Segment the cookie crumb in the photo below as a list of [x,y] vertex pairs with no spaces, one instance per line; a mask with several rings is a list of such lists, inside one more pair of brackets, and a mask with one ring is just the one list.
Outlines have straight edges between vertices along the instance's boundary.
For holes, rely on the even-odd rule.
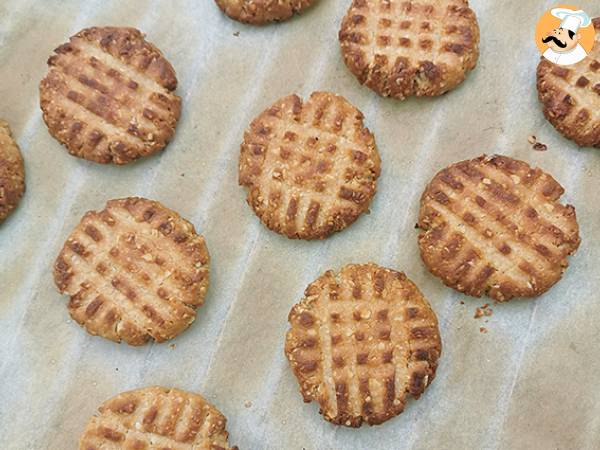
[[533,150],[538,151],[546,151],[548,147],[544,144],[538,141],[535,135],[531,135],[528,137],[528,141],[532,146]]
[[493,311],[490,307],[490,305],[486,303],[480,307],[477,307],[475,311],[474,318],[478,319],[484,316],[488,317],[492,315]]
[[237,31],[233,33],[233,36],[238,37],[240,36],[240,32],[238,31]]
[[170,344],[169,347],[174,350],[176,348],[176,344],[172,343],[174,344]]
[[483,327],[480,327],[480,333],[485,334],[488,332],[487,328]]
[[247,408],[250,408],[252,406],[252,402],[248,400],[244,402],[244,406]]

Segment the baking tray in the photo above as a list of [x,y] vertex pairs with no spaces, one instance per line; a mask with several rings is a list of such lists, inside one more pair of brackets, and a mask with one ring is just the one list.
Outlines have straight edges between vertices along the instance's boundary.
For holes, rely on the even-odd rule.
[[[581,148],[559,136],[543,117],[535,92],[535,71],[539,56],[533,39],[536,20],[554,2],[527,0],[471,0],[482,30],[481,55],[477,68],[457,90],[436,99],[385,100],[359,85],[342,62],[336,33],[350,0],[322,0],[303,15],[285,23],[260,28],[242,25],[223,16],[212,0],[4,1],[0,1],[0,116],[8,120],[25,157],[28,189],[19,208],[0,228],[0,449],[72,449],[98,404],[121,391],[151,385],[173,386],[201,393],[227,415],[231,441],[244,449],[594,449],[600,445],[600,357],[600,275],[600,214],[594,199],[600,187],[600,152]],[[324,270],[367,260],[406,272],[424,293],[439,316],[444,348],[436,379],[419,401],[411,401],[402,415],[381,426],[352,429],[333,426],[319,417],[317,404],[304,404],[283,352],[288,310],[301,298],[304,288]],[[475,309],[488,301],[459,295],[428,273],[419,256],[415,228],[419,197],[428,180],[441,168],[456,161],[494,152],[518,157],[553,174],[566,188],[565,201],[576,205],[583,241],[562,281],[538,300],[520,300],[493,306],[493,316],[474,320]],[[206,301],[192,327],[172,342],[135,348],[90,336],[69,319],[65,298],[57,293],[50,268],[66,237],[86,210],[102,208],[107,199],[134,195],[157,199],[192,221],[205,237],[212,257],[211,284]],[[328,90],[344,95],[363,112],[377,142],[383,162],[378,192],[369,213],[343,232],[321,242],[292,241],[266,230],[245,203],[245,193],[237,184],[237,162],[243,131],[254,117],[275,100],[294,91],[306,97],[314,90]],[[173,141],[163,153],[124,167],[103,166],[71,157],[49,134],[39,112],[38,83],[47,71],[46,61],[52,50],[81,28],[95,25],[125,25],[140,28],[166,55],[177,71],[184,110]],[[548,146],[548,152],[534,152],[526,139],[532,134]],[[598,1],[580,0],[578,6],[600,16]]]

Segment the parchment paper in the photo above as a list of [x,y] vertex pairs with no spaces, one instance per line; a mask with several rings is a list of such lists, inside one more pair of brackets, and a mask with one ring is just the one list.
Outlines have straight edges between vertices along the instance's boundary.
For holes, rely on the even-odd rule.
[[[542,12],[556,4],[551,1],[519,0],[472,0],[482,31],[480,65],[460,88],[437,99],[385,100],[359,85],[342,63],[337,38],[339,24],[351,0],[323,0],[303,16],[281,24],[256,29],[225,18],[211,0],[143,1],[67,1],[1,0],[0,5],[0,115],[9,121],[26,160],[27,192],[18,210],[0,228],[0,449],[73,449],[96,405],[122,391],[150,385],[173,386],[202,393],[227,416],[231,443],[246,449],[596,449],[600,447],[600,359],[600,278],[597,267],[600,256],[598,203],[600,150],[580,149],[560,136],[545,120],[535,95],[535,71],[539,57],[533,40],[535,25]],[[402,415],[380,426],[355,430],[332,426],[319,416],[317,404],[304,404],[282,351],[289,309],[301,298],[305,286],[325,270],[368,260],[403,271],[419,285],[439,316],[444,347],[437,378],[419,401],[411,401]],[[444,165],[484,153],[512,155],[550,171],[567,189],[565,200],[576,206],[583,242],[563,280],[542,298],[492,306],[493,317],[473,319],[475,308],[488,301],[460,296],[427,272],[418,254],[416,223],[419,197],[427,181]],[[133,348],[90,336],[71,320],[52,280],[51,264],[69,232],[86,210],[102,208],[107,199],[137,195],[159,200],[192,221],[207,240],[212,259],[211,285],[207,299],[192,327],[171,343]],[[308,96],[314,90],[329,90],[342,94],[363,111],[377,141],[383,161],[383,171],[371,213],[346,230],[322,242],[291,241],[265,229],[245,203],[245,194],[237,184],[238,153],[243,132],[253,117],[278,98],[293,91]],[[39,110],[38,83],[47,71],[46,60],[52,50],[81,28],[96,25],[125,25],[140,28],[176,67],[184,110],[173,141],[162,154],[125,167],[102,166],[72,157],[48,134]],[[600,15],[600,7],[595,0],[580,0],[577,5],[594,15]],[[535,153],[526,138],[533,134],[550,149]]]

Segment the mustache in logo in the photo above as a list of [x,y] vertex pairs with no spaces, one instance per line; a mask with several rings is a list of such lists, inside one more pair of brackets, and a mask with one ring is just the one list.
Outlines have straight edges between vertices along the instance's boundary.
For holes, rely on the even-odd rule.
[[567,45],[566,43],[561,41],[557,38],[554,36],[549,36],[547,37],[542,39],[543,44],[544,43],[547,43],[551,41],[553,41],[557,46],[561,48],[565,48]]

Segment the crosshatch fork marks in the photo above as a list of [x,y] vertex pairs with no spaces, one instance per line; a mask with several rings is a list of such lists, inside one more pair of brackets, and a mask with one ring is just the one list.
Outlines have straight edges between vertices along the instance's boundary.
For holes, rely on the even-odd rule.
[[141,345],[151,338],[159,342],[173,338],[188,327],[196,317],[195,309],[203,304],[209,281],[209,256],[203,237],[196,234],[193,226],[178,215],[157,202],[139,198],[110,200],[103,211],[89,211],[69,237],[55,263],[54,277],[59,290],[72,296],[68,306],[71,316],[89,332],[119,342],[123,340],[132,345]]
[[268,228],[291,238],[310,239],[322,239],[347,227],[367,210],[375,192],[381,164],[374,137],[364,125],[362,114],[344,98],[334,94],[316,91],[305,103],[295,94],[279,100],[255,119],[246,133],[241,147],[239,171],[239,183],[248,189],[247,201]]
[[564,191],[558,182],[539,168],[531,168],[527,163],[497,155],[489,157],[485,156],[454,164],[439,172],[428,185],[422,197],[419,226],[424,231],[418,236],[422,258],[431,272],[442,279],[445,284],[469,295],[478,296],[485,294],[499,301],[507,301],[514,297],[528,297],[540,295],[556,283],[568,265],[567,257],[576,251],[580,241],[575,209],[570,205],[564,205],[558,202]]
[[328,271],[305,289],[305,298],[292,309],[289,316],[291,328],[287,333],[285,351],[300,385],[301,394],[306,402],[316,400],[324,417],[331,422],[352,427],[359,427],[362,423],[379,424],[401,413],[405,406],[408,396],[419,397],[434,378],[441,349],[441,344],[436,316],[417,288],[404,274],[372,264],[346,266],[338,274]]
[[596,39],[594,47],[585,59],[578,63],[567,67],[554,64],[544,58],[541,59],[537,69],[537,86],[539,99],[543,105],[543,110],[546,117],[555,128],[566,137],[573,140],[582,147],[593,147],[600,148],[600,115],[599,111],[600,97],[600,17],[592,20],[596,31]]
[[202,449],[219,450],[237,450],[237,447],[230,448],[228,442],[228,433],[226,429],[226,419],[216,408],[199,395],[183,391],[158,387],[150,387],[123,393],[103,403],[98,409],[99,414],[90,419],[80,440],[80,449],[85,450],[115,449],[119,448],[136,449],[163,449],[198,450]]
[[475,13],[470,9],[467,0],[428,0],[422,1],[354,0],[342,22],[339,38],[345,63],[359,81],[383,96],[390,96],[401,99],[411,95],[424,96],[440,95],[456,87],[476,65],[479,53],[479,29]]
[[71,38],[69,42],[58,47],[48,60],[49,72],[40,85],[40,99],[43,116],[51,134],[68,148],[70,154],[101,163],[124,164],[162,150],[172,137],[180,114],[181,99],[173,93],[177,85],[175,71],[159,50],[145,40],[141,32],[132,28],[96,27],[83,30]]

